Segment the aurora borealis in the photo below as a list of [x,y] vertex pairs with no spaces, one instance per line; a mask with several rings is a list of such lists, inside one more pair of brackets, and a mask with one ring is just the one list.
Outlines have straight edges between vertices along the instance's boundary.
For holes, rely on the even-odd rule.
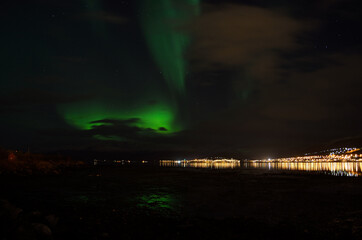
[[190,42],[190,37],[182,31],[182,27],[191,20],[192,17],[199,13],[200,0],[162,0],[160,1],[144,0],[142,8],[142,24],[147,42],[150,50],[170,90],[173,94],[183,96],[185,93],[185,80],[187,72],[187,64],[185,58],[185,51]]
[[[168,89],[169,93],[157,93],[163,95],[161,101],[151,105],[140,105],[130,107],[124,104],[110,104],[102,99],[83,103],[67,104],[59,106],[59,112],[64,118],[66,122],[82,130],[90,130],[95,126],[104,125],[100,122],[96,123],[95,122],[105,119],[125,120],[130,119],[138,119],[137,123],[133,123],[129,126],[135,126],[144,129],[152,129],[159,133],[173,133],[182,129],[182,124],[180,120],[176,119],[180,113],[179,108],[186,94],[185,85],[187,66],[185,55],[185,51],[190,41],[190,36],[179,29],[189,21],[191,17],[199,12],[199,1],[188,1],[170,0],[156,1],[144,0],[141,4],[142,17],[141,21],[147,43],[156,63],[159,67]],[[93,0],[90,7],[93,11],[99,5]],[[105,139],[98,135],[98,139]],[[145,95],[155,94],[151,92]]]
[[91,129],[95,126],[103,125],[105,123],[95,123],[98,121],[106,119],[124,120],[131,119],[138,119],[138,121],[130,124],[141,128],[150,128],[162,133],[162,127],[164,131],[171,132],[177,131],[177,127],[173,123],[173,116],[172,110],[166,105],[161,104],[157,105],[147,106],[142,110],[142,106],[136,109],[129,109],[125,108],[121,109],[110,107],[97,101],[95,102],[89,102],[82,106],[77,105],[65,106],[64,110],[60,110],[66,121],[72,125],[80,129],[87,130]]
[[126,155],[135,158],[174,158],[218,156],[266,158],[280,152],[300,153],[321,145],[325,146],[362,141],[360,128],[361,116],[361,64],[362,60],[360,28],[362,24],[358,1],[311,1],[185,0],[116,0],[14,1],[6,0],[1,2],[0,15],[3,34],[1,40],[0,131],[3,136],[0,145],[8,149],[29,149],[40,152],[81,152],[81,156],[95,152],[102,154]]

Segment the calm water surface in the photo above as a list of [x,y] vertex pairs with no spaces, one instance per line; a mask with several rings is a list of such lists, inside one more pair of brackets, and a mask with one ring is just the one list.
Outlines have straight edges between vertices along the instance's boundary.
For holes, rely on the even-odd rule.
[[235,169],[239,168],[246,169],[260,169],[270,171],[288,171],[317,172],[335,176],[346,176],[357,177],[362,176],[362,162],[356,162],[358,161],[350,162],[243,162],[236,161],[232,162],[194,162],[172,161],[160,161],[160,166],[165,167],[172,167],[195,168],[225,169]]

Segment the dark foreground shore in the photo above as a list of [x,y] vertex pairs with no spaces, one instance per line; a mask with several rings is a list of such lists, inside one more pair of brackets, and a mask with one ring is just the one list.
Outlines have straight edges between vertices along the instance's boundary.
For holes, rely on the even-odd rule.
[[291,172],[271,173],[254,170],[220,170],[163,168],[139,166],[117,167],[104,167],[73,170],[59,175],[19,176],[0,176],[0,200],[1,239],[181,239],[362,239],[362,178],[337,177],[322,175],[291,174]]

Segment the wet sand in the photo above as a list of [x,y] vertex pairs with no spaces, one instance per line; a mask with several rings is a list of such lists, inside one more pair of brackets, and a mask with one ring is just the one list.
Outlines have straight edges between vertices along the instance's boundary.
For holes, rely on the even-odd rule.
[[[75,170],[59,175],[29,176],[25,177],[13,176],[0,176],[0,199],[6,200],[8,204],[2,204],[0,214],[2,235],[8,239],[67,239],[71,238],[86,239],[148,239],[152,237],[159,239],[298,239],[362,239],[362,178],[333,176],[287,172],[269,172],[261,170],[249,170],[245,169],[227,170],[164,168],[142,166],[114,167],[103,166]],[[14,216],[7,213],[11,211],[9,205],[22,211]],[[38,223],[43,225],[43,231],[33,226]],[[46,234],[44,225],[52,232]]]

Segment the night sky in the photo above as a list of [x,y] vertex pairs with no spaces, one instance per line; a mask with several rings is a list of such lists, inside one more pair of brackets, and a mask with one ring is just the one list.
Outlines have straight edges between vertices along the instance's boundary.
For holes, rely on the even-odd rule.
[[219,155],[239,157],[275,157],[280,154],[291,154],[338,144],[360,142],[362,131],[362,32],[361,2],[344,0],[269,1],[265,0],[244,1],[190,0],[136,0],[130,1],[88,0],[57,1],[53,0],[15,1],[5,0],[0,3],[1,32],[0,143],[1,147],[39,152],[82,153],[134,158],[182,158]]

